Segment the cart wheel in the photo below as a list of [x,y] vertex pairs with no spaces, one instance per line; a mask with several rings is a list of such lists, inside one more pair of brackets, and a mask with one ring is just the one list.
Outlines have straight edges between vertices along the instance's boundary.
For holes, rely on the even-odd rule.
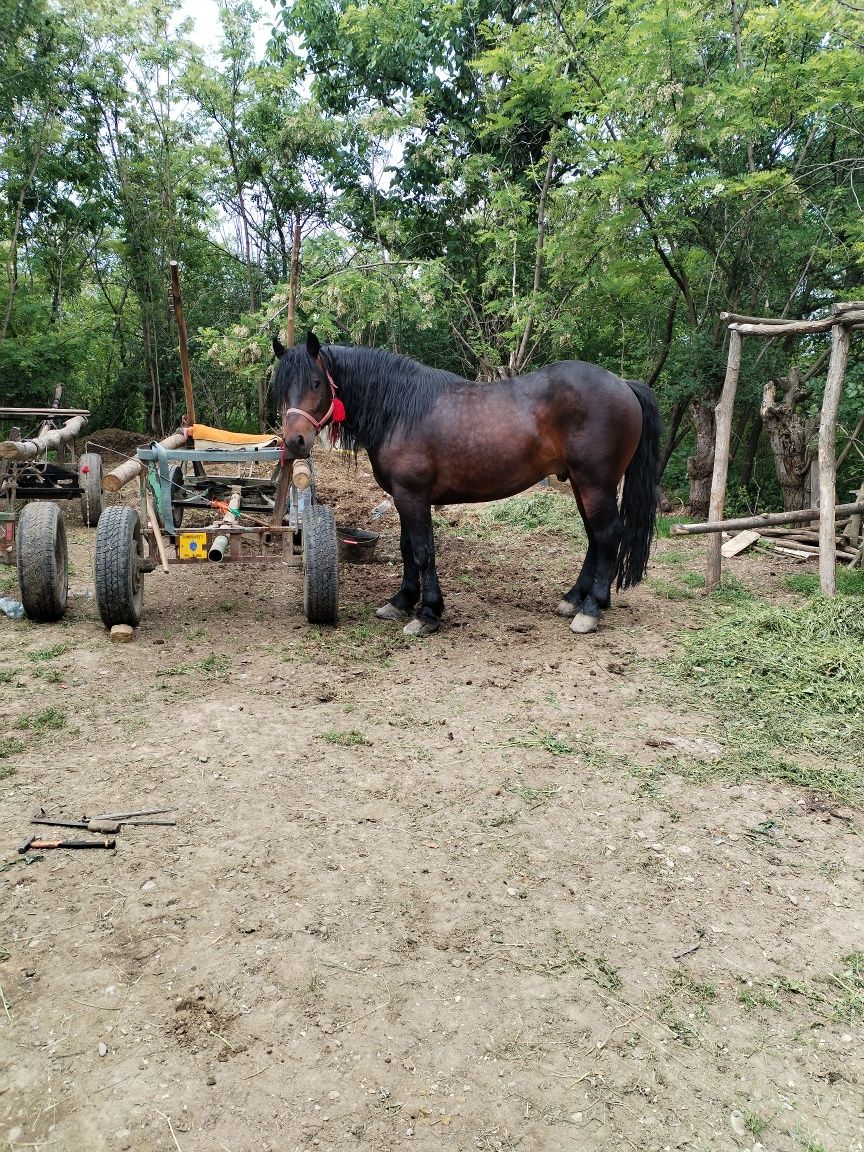
[[333,509],[325,505],[313,505],[305,509],[301,517],[304,577],[304,614],[310,623],[335,623],[338,612],[338,546]]
[[17,571],[22,600],[27,616],[37,622],[51,622],[59,620],[65,612],[67,605],[68,581],[68,556],[65,524],[59,508],[55,503],[33,502],[22,509],[17,521]]
[[95,544],[95,585],[99,613],[106,627],[110,628],[117,624],[138,625],[141,619],[143,603],[143,576],[141,570],[144,540],[139,515],[135,509],[124,505],[114,505],[105,509],[98,525]]
[[79,486],[82,490],[81,499],[81,514],[85,526],[96,527],[103,509],[102,494],[102,460],[98,453],[83,453],[79,460],[78,471],[78,480]]

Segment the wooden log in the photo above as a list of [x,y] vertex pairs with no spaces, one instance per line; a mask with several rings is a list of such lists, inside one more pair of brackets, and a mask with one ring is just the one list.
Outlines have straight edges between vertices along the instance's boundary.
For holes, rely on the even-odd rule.
[[180,357],[186,407],[186,422],[188,426],[196,423],[193,391],[188,351],[188,341],[180,286],[178,262],[172,259],[170,266],[172,285],[172,294],[175,319],[178,330]]
[[[731,331],[726,375],[720,399],[715,410],[715,450],[709,507],[709,518],[715,521],[722,518],[728,469],[733,409],[741,363],[742,341],[739,332]],[[719,584],[721,576],[721,541],[718,535],[709,541],[706,580],[706,591],[710,592]]]
[[774,551],[779,554],[793,557],[800,561],[813,558],[810,554],[802,550],[798,550],[785,547],[775,547]]
[[292,483],[299,492],[310,488],[312,478],[311,467],[310,463],[306,460],[302,459],[297,459],[293,461],[292,470]]
[[[820,590],[823,595],[832,596],[836,594],[836,553],[833,509],[836,498],[836,451],[837,417],[851,338],[851,330],[845,322],[836,324],[832,330],[832,348],[826,380],[819,429],[819,484],[821,516],[820,521],[820,557],[819,562]],[[849,312],[846,321],[851,317]]]
[[[848,539],[850,545],[857,547],[861,539],[862,513],[857,513],[851,516],[844,532],[844,536]],[[856,501],[864,502],[864,483],[859,488],[855,495]]]
[[[729,326],[731,331],[749,335],[761,335],[773,337],[798,334],[825,332],[831,329],[840,322],[837,315],[811,321],[789,321],[784,324],[779,324],[771,321],[747,322],[732,321]],[[864,324],[864,304],[860,310],[844,312],[842,316],[842,326],[847,327],[857,327]]]
[[[747,517],[711,522],[673,525],[669,533],[673,535],[685,535],[706,534],[742,530],[748,528],[760,528],[777,524],[804,523],[820,519],[820,510],[813,508],[773,513],[767,513]],[[844,518],[859,512],[864,512],[864,502],[836,506],[834,510],[836,518]]]
[[[145,464],[136,458],[133,458],[124,462],[109,472],[103,475],[102,485],[104,490],[112,492],[118,491],[138,476],[144,470]],[[159,442],[161,446],[169,450],[182,448],[188,438],[187,429],[182,428]]]
[[79,415],[67,420],[62,427],[44,432],[30,440],[8,440],[0,443],[0,459],[27,460],[37,459],[50,450],[58,450],[63,444],[74,440],[86,424],[88,417]]

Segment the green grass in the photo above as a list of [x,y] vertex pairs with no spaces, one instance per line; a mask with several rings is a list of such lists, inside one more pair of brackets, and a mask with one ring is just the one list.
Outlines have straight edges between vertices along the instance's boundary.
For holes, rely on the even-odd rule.
[[690,600],[694,598],[695,594],[693,590],[685,585],[682,581],[667,581],[655,577],[648,580],[648,584],[655,595],[661,598],[671,600]]
[[356,729],[352,729],[347,731],[334,731],[332,730],[323,732],[323,739],[329,743],[342,747],[372,746],[372,742],[363,733]]
[[514,747],[534,749],[542,749],[555,755],[575,755],[578,749],[567,740],[552,733],[542,733],[535,729],[528,732],[522,736],[509,738],[505,743],[505,747]]
[[[17,737],[9,737],[0,743],[0,759],[22,752],[26,746],[25,742]],[[9,775],[12,771],[6,770],[3,775]]]
[[23,715],[18,717],[15,722],[15,727],[24,730],[33,730],[39,732],[62,729],[66,724],[66,714],[60,709],[49,707],[39,712],[31,715]]
[[29,654],[30,660],[37,662],[48,661],[66,653],[69,649],[69,644],[60,642],[49,648],[36,651]]
[[[836,571],[836,583],[838,595],[859,596],[864,597],[864,570],[855,569],[851,570],[839,566]],[[784,580],[785,586],[791,590],[808,597],[813,597],[819,593],[819,578],[817,574],[801,572],[787,575]]]
[[809,787],[858,803],[864,803],[864,614],[859,603],[847,597],[813,599],[797,607],[773,607],[737,592],[730,597],[731,604],[707,628],[684,634],[683,653],[660,665],[674,684],[677,699],[684,693],[716,714],[721,738],[729,753],[712,764],[671,759],[668,766],[691,775],[760,775]]

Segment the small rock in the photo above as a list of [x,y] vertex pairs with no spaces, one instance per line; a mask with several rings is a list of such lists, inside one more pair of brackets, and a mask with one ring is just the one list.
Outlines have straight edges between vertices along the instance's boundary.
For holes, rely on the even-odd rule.
[[24,974],[26,978],[33,978],[36,974],[36,970],[32,968],[28,968],[24,970]]
[[735,1109],[730,1115],[730,1125],[734,1133],[739,1136],[744,1136],[747,1132],[746,1124],[742,1113]]
[[206,1082],[207,1086],[214,1086],[216,1083],[216,1079],[212,1074],[207,1077]]
[[107,1045],[103,1042],[100,1042],[98,1046],[98,1053],[100,1057],[104,1057],[107,1055],[108,1051]]
[[119,624],[112,626],[110,632],[110,638],[112,642],[119,643],[129,643],[134,639],[135,631],[133,627],[125,624]]

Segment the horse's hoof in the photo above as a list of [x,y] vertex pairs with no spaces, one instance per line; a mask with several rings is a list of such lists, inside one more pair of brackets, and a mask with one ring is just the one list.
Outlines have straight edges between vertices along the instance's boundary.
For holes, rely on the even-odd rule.
[[377,609],[375,614],[378,619],[391,621],[404,619],[407,614],[399,609],[391,602],[387,602],[382,606]]
[[555,611],[560,616],[569,618],[575,616],[577,612],[577,606],[572,602],[563,597]]
[[572,632],[579,634],[588,634],[597,630],[599,621],[598,617],[588,615],[584,613],[580,613],[573,618],[570,627]]
[[403,629],[403,633],[405,636],[418,638],[430,635],[438,631],[440,626],[438,621],[431,621],[414,617]]

